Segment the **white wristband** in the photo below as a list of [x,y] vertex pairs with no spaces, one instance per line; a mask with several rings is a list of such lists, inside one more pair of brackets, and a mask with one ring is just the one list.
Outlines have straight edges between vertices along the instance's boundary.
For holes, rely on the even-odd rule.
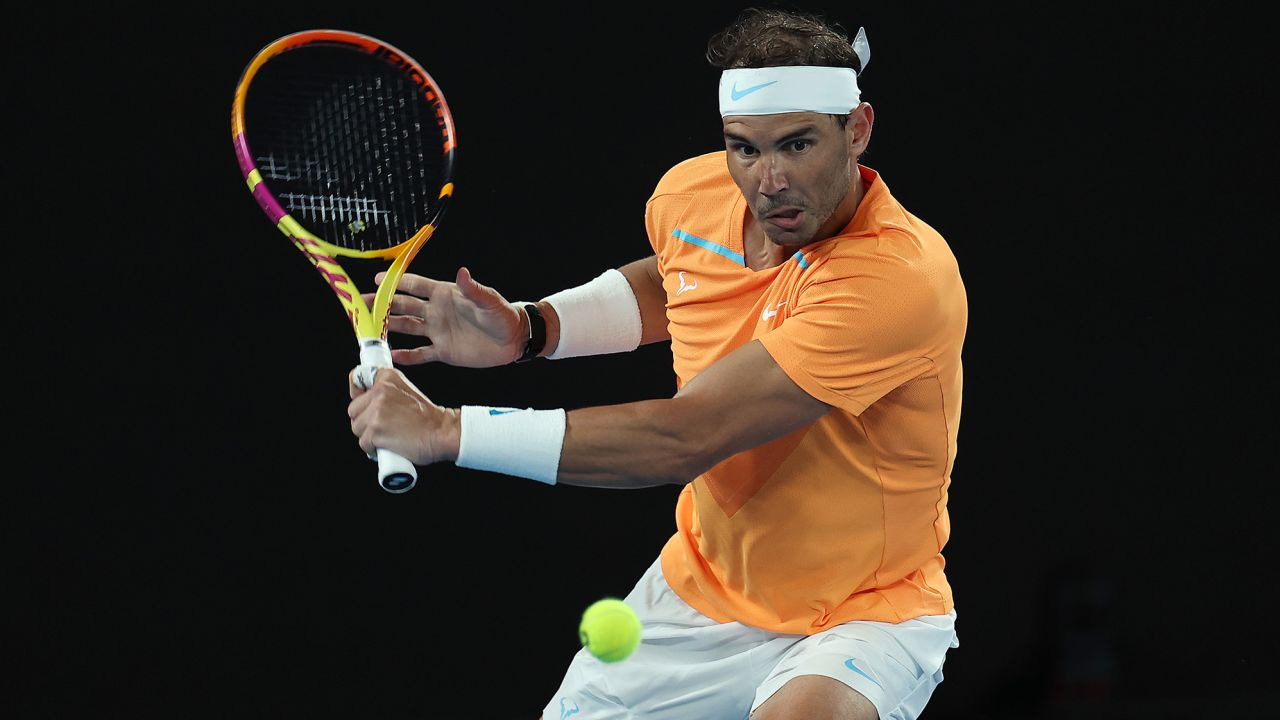
[[563,409],[537,410],[463,405],[461,409],[461,424],[459,453],[455,464],[460,467],[494,472],[531,479],[555,485],[566,426],[566,413]]
[[639,346],[642,335],[642,323],[637,299],[627,279],[620,271],[610,268],[586,284],[552,294],[544,299],[555,309],[559,322],[559,338],[556,350],[546,357],[554,359],[632,351]]

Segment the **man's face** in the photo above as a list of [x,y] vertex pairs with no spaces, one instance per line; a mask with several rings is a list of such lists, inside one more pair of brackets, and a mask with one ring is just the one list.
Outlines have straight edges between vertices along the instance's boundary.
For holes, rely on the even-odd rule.
[[828,115],[804,112],[772,115],[723,117],[723,124],[729,172],[748,203],[754,216],[769,239],[778,245],[801,246],[830,236],[842,229],[824,227],[850,191],[856,167],[853,132]]

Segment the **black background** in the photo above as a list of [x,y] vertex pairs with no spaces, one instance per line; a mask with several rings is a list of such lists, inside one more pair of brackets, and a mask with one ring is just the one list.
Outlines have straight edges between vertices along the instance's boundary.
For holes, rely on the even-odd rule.
[[[597,597],[625,594],[673,530],[674,488],[622,492],[556,487],[441,465],[423,468],[418,488],[399,497],[382,492],[347,427],[345,374],[358,360],[347,324],[325,285],[260,213],[237,174],[228,125],[231,97],[244,63],[269,40],[295,30],[330,26],[378,35],[419,59],[441,84],[455,115],[460,140],[456,203],[412,271],[449,279],[460,264],[513,299],[536,298],[647,254],[642,207],[659,175],[676,160],[720,147],[715,72],[702,60],[705,40],[741,7],[706,3],[605,8],[420,4],[190,11],[123,5],[90,13],[30,12],[10,25],[10,159],[12,239],[11,380],[21,403],[5,482],[11,609],[4,618],[6,706],[22,717],[536,717],[575,649],[577,617]],[[951,494],[952,540],[946,551],[962,638],[925,718],[1239,717],[1275,707],[1274,538],[1275,301],[1269,275],[1274,132],[1259,103],[1274,61],[1260,21],[1217,4],[817,4],[801,7],[868,31],[873,57],[860,82],[878,117],[866,164],[878,170],[903,204],[945,233],[959,259],[970,297],[964,416]],[[436,402],[570,408],[668,396],[674,388],[665,344],[630,354],[478,371],[424,366],[407,372]]]

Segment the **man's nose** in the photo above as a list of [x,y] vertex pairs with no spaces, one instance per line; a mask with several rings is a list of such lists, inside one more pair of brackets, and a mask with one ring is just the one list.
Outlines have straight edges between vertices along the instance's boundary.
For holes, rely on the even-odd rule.
[[775,195],[787,189],[787,180],[780,164],[776,158],[767,157],[762,159],[758,165],[760,173],[759,182],[759,192],[764,195]]

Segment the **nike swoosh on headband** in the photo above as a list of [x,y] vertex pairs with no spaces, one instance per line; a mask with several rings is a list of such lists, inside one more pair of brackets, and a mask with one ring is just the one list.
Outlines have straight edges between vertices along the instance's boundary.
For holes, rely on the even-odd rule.
[[779,81],[775,80],[750,87],[739,91],[736,86],[736,82],[731,90],[731,96],[732,100],[737,101],[750,94],[778,82]]

